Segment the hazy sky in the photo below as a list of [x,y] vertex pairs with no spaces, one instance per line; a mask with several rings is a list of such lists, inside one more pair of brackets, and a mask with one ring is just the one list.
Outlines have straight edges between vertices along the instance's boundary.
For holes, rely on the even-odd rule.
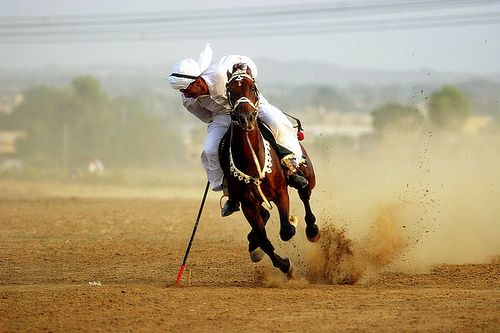
[[[264,36],[245,38],[211,39],[170,40],[87,43],[43,44],[10,44],[0,43],[0,68],[34,67],[48,65],[74,66],[119,64],[136,66],[163,65],[168,68],[178,59],[189,56],[196,58],[206,41],[212,42],[216,58],[228,54],[244,54],[256,58],[271,58],[281,60],[305,60],[317,62],[326,62],[349,68],[409,70],[429,69],[477,74],[500,73],[500,18],[496,24],[417,29],[413,30],[344,32],[304,35]],[[11,0],[0,0],[0,23],[5,16],[78,14],[130,12],[161,12],[166,13],[192,9],[234,7],[239,5],[256,6],[282,4],[311,3],[315,1],[270,1],[256,0],[249,2],[221,1],[186,1],[144,0],[140,1],[122,0],[47,0],[43,1]],[[487,12],[500,12],[500,1],[483,9]]]

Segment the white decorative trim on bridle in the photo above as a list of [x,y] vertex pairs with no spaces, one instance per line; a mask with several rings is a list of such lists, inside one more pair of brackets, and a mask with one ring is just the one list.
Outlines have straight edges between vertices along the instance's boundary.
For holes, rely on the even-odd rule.
[[[239,69],[235,71],[229,79],[226,85],[227,85],[234,80],[238,81],[238,82],[241,87],[241,82],[244,78],[248,78],[253,82],[256,89],[257,96],[259,95],[257,85],[254,78],[246,72],[246,67],[243,69]],[[227,91],[227,98],[228,102],[232,109],[233,113],[241,103],[248,103],[253,109],[257,111],[259,106],[259,98],[257,98],[255,105],[251,100],[244,96],[238,99],[233,105],[231,101],[229,91]]]
[[[272,173],[272,158],[271,154],[270,143],[263,138],[262,134],[260,134],[264,145],[264,163],[262,167],[248,136],[248,132],[245,133],[247,143],[251,151],[254,162],[258,172],[258,176],[254,177],[246,174],[237,168],[234,162],[232,152],[233,129],[234,123],[231,128],[229,151],[229,155],[230,171],[235,178],[248,184],[251,182],[256,186],[260,196],[269,209],[272,209],[271,204],[265,196],[260,186],[267,173]],[[247,103],[252,107],[255,113],[257,113],[259,104],[258,91],[254,78],[246,72],[246,66],[245,69],[240,69],[234,72],[232,76],[228,79],[228,84],[234,79],[239,82],[240,86],[243,78],[247,78],[253,81],[256,88],[257,100],[255,104],[248,98],[244,96],[240,97],[232,106],[229,90],[227,93],[228,102],[232,108],[232,112],[235,112],[236,108],[242,103]]]
[[[241,181],[243,181],[248,184],[252,181],[256,185],[260,185],[266,174],[272,172],[272,157],[270,153],[270,146],[269,142],[263,139],[264,143],[265,153],[265,160],[262,169],[260,167],[260,163],[254,157],[254,160],[258,169],[259,175],[256,177],[251,176],[246,174],[242,171],[238,169],[234,162],[232,153],[231,148],[231,144],[229,148],[229,153],[230,171],[234,177],[238,178]],[[255,154],[251,145],[250,145],[253,155]]]
[[233,79],[236,79],[238,81],[240,81],[245,77],[255,82],[255,80],[251,75],[246,72],[246,68],[244,69],[239,69],[234,72],[231,77],[228,81],[229,84]]
[[264,194],[260,186],[263,180],[267,174],[272,172],[272,157],[270,151],[270,143],[263,138],[262,133],[261,135],[264,145],[264,165],[260,168],[260,163],[253,147],[248,136],[248,133],[245,133],[247,142],[250,148],[255,165],[259,174],[257,177],[254,177],[246,174],[242,171],[238,169],[234,162],[231,148],[232,144],[233,132],[233,125],[231,125],[231,132],[229,150],[229,155],[230,171],[235,178],[248,184],[252,181],[256,187],[263,201],[271,211],[272,207],[269,201]]
[[255,105],[251,100],[246,97],[242,96],[244,97],[239,98],[234,104],[233,109],[233,113],[239,105],[239,104],[243,103],[247,103],[255,110],[257,110],[258,109],[259,101],[258,99]]

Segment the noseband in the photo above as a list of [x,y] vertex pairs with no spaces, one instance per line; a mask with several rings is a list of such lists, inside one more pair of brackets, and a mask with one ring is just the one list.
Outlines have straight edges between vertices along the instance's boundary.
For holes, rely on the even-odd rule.
[[[231,108],[231,114],[235,113],[237,108],[240,104],[245,103],[249,104],[254,111],[254,116],[257,116],[259,104],[259,100],[258,96],[259,92],[254,78],[246,72],[246,65],[244,69],[238,69],[233,73],[231,77],[228,81],[226,85],[226,90],[228,102]],[[250,79],[255,87],[255,92],[257,97],[257,101],[255,103],[251,101],[248,97],[243,96],[233,103],[231,99],[229,88],[229,84],[234,80],[238,81],[238,82],[241,87],[241,81],[245,78]]]

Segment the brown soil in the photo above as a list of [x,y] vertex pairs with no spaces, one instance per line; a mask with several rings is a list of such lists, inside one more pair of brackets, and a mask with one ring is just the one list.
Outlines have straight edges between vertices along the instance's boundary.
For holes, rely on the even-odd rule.
[[[404,274],[380,270],[368,279],[334,279],[323,271],[344,269],[331,262],[316,262],[319,251],[315,255],[316,261],[300,256],[303,227],[289,245],[281,245],[274,226],[269,231],[280,255],[288,254],[297,265],[298,278],[287,282],[266,257],[260,264],[254,264],[248,259],[246,239],[248,227],[241,214],[223,220],[218,217],[218,202],[211,200],[207,203],[189,259],[182,287],[172,286],[193,226],[200,200],[180,199],[159,199],[3,198],[0,203],[0,332],[78,332],[99,331],[134,332],[138,331],[183,332],[241,331],[246,332],[412,331],[500,332],[500,294],[499,263],[437,266],[425,273]],[[356,280],[355,284],[335,284]],[[356,274],[364,273],[357,267]]]

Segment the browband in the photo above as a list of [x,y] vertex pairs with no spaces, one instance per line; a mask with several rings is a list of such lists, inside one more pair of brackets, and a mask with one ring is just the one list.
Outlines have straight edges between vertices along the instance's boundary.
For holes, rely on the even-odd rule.
[[195,80],[199,77],[197,76],[190,75],[177,73],[173,73],[169,75],[171,76],[183,78],[186,78]]

